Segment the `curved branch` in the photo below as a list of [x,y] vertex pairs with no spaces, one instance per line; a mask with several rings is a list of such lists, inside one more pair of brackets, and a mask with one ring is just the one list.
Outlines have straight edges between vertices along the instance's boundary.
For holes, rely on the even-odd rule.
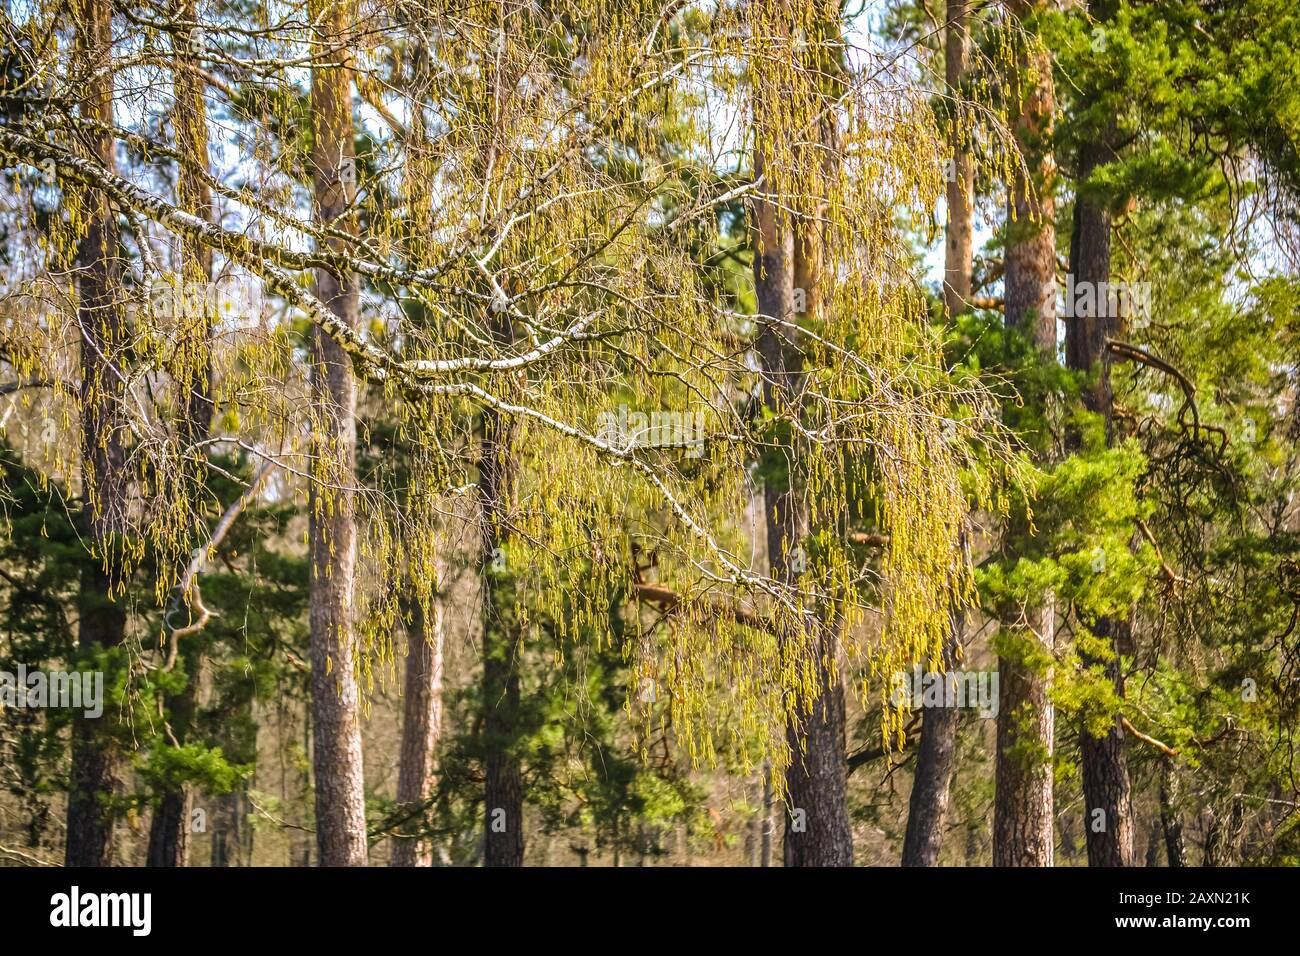
[[1162,372],[1174,378],[1184,393],[1185,399],[1183,407],[1179,412],[1180,423],[1185,410],[1190,409],[1193,417],[1193,440],[1199,441],[1200,424],[1199,413],[1195,400],[1196,392],[1195,386],[1186,375],[1168,362],[1134,345],[1108,337],[1105,341],[1106,348],[1116,355]]
[[197,616],[189,625],[171,630],[168,656],[162,670],[169,673],[174,667],[177,659],[180,640],[201,631],[216,614],[204,605],[198,578],[208,556],[225,538],[239,516],[255,498],[264,482],[276,465],[274,459],[266,458],[259,467],[249,485],[236,501],[228,507],[219,520],[207,542],[201,548],[196,549],[177,586],[176,592],[191,612],[197,612]]

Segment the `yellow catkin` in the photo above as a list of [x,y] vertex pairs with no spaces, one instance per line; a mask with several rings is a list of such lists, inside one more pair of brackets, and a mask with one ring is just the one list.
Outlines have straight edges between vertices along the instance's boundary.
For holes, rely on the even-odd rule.
[[[954,545],[967,508],[962,444],[987,424],[974,398],[948,386],[897,217],[928,217],[942,191],[944,140],[916,78],[865,41],[850,48],[836,5],[814,0],[677,7],[658,0],[573,0],[545,4],[435,0],[417,5],[361,2],[348,51],[369,151],[358,163],[357,258],[437,275],[423,282],[369,283],[362,323],[366,340],[398,362],[523,353],[591,313],[587,331],[541,361],[516,369],[449,374],[434,384],[470,384],[532,413],[513,417],[517,483],[506,507],[509,536],[503,559],[518,583],[527,628],[606,642],[611,598],[625,623],[629,715],[645,734],[668,727],[692,761],[790,764],[784,725],[817,694],[816,676],[798,636],[803,610],[835,607],[862,695],[881,701],[883,737],[895,741],[904,719],[884,698],[890,673],[939,659],[951,588],[970,594]],[[373,374],[359,409],[363,426],[392,421],[401,455],[381,456],[352,477],[311,459],[313,420],[301,336],[305,315],[269,292],[250,251],[259,242],[296,250],[321,244],[302,201],[301,70],[273,69],[212,134],[235,138],[246,185],[223,197],[242,234],[218,258],[240,287],[267,297],[267,313],[232,315],[205,299],[161,311],[138,299],[132,361],[151,386],[130,441],[132,559],[178,569],[212,509],[176,439],[183,396],[207,357],[200,331],[212,320],[217,429],[227,448],[255,449],[282,462],[268,496],[303,502],[307,480],[323,484],[317,507],[329,514],[347,500],[328,490],[348,481],[360,531],[357,591],[358,676],[367,691],[395,676],[403,601],[430,609],[440,587],[446,541],[472,534],[480,400],[464,391],[424,392]],[[806,488],[817,547],[815,576],[787,595],[750,565],[750,464],[759,454],[738,411],[760,386],[742,345],[754,326],[699,268],[721,245],[712,175],[743,181],[755,145],[780,174],[772,188],[789,215],[818,217],[825,231],[826,306],[808,340],[808,382],[818,399],[797,412],[804,428],[834,440],[805,442]],[[77,191],[64,175],[63,208],[27,278],[45,291],[36,310],[4,312],[4,341],[24,373],[76,381],[75,289],[66,266],[85,229]],[[595,447],[601,419],[622,409],[700,414],[706,440],[698,456],[674,448],[638,447],[628,460]],[[122,52],[137,52],[123,123],[167,116],[175,57],[156,37],[121,37]],[[846,539],[843,514],[853,475],[868,475],[884,552],[867,563]],[[51,475],[73,480],[80,398],[73,390],[48,406],[59,436],[46,459]],[[258,56],[303,62],[309,38],[292,6]],[[671,613],[636,600],[639,566],[651,555],[653,581],[677,595]],[[74,78],[66,52],[45,44],[38,55],[44,76]],[[493,316],[510,308],[518,341],[507,349],[491,345]],[[55,125],[36,132],[75,154],[81,148],[73,130]],[[828,164],[817,132],[828,121],[839,131],[838,160]],[[34,235],[38,213],[31,188],[14,195]],[[35,3],[30,29],[48,28],[61,7]],[[216,22],[202,32],[214,49],[235,48]],[[635,696],[645,680],[663,691],[651,709]],[[165,569],[154,584],[161,605],[177,580]],[[179,284],[164,257],[155,291]],[[989,164],[1009,162],[986,130]],[[770,624],[754,628],[737,607]]]

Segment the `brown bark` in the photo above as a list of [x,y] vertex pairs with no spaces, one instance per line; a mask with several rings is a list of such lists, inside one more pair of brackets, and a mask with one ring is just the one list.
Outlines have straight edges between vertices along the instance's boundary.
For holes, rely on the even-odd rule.
[[[123,574],[119,551],[128,486],[123,443],[123,383],[118,373],[129,343],[119,296],[119,239],[114,210],[104,195],[91,191],[83,197],[86,232],[77,249],[78,321],[82,331],[81,370],[82,522],[92,553],[85,564],[80,581],[78,641],[82,649],[115,647],[124,641],[125,609],[108,596]],[[65,861],[67,866],[107,866],[112,862],[113,817],[106,804],[118,787],[120,754],[104,724],[78,715],[73,720]],[[79,54],[91,73],[81,111],[90,120],[112,124],[113,75],[111,71],[111,5],[105,0],[80,0],[76,8]],[[95,160],[110,172],[116,171],[112,135],[94,136]]]
[[[1046,53],[1024,50],[1020,57],[1017,93],[1018,113],[1014,126],[1017,145],[1025,160],[1026,170],[1017,170],[1012,187],[1004,266],[1004,304],[1006,325],[1023,331],[1047,354],[1055,356],[1057,345],[1056,312],[1056,260],[1054,182],[1056,169],[1050,145],[1054,96],[1050,57]],[[1053,6],[1050,0],[1013,0],[1007,7],[1020,18]]]
[[[313,751],[319,860],[321,866],[362,866],[368,861],[357,678],[354,671],[353,595],[356,554],[354,499],[356,377],[350,359],[334,339],[315,328],[312,349],[311,403],[316,420],[311,441],[316,474],[309,493],[309,554]],[[316,222],[351,231],[350,210],[355,193],[355,151],[349,70],[339,62],[347,59],[346,36],[352,11],[343,4],[313,11],[318,60],[311,68],[311,98],[314,126],[312,154]],[[316,269],[314,293],[347,328],[356,329],[359,311],[359,284],[355,275]],[[338,252],[347,251],[339,238],[327,240]]]
[[[785,814],[784,865],[790,867],[814,866],[818,867],[853,866],[852,834],[847,813],[847,773],[845,749],[845,710],[843,690],[837,677],[830,680],[813,704],[812,713],[787,725],[787,743],[793,751],[793,762],[787,773],[788,799],[793,812]],[[824,654],[829,650],[824,642],[817,650]],[[822,635],[829,635],[831,630],[823,628]]]
[[[974,165],[961,127],[959,101],[963,95],[962,84],[968,65],[968,49],[970,41],[969,0],[947,0],[945,27],[945,80],[952,115],[949,132],[951,166],[946,188],[945,274],[944,285],[945,313],[950,322],[972,304]],[[923,713],[916,771],[914,775],[902,859],[903,866],[933,866],[937,864],[955,759],[959,715],[953,707],[927,708]],[[945,668],[954,666],[961,641],[962,615],[954,612],[950,639],[944,649]]]
[[[1090,866],[1135,866],[1135,825],[1121,714],[1115,713],[1104,736],[1096,737],[1085,726],[1080,733],[1087,852]],[[1093,635],[1107,644],[1109,652],[1100,658],[1081,653],[1081,660],[1087,667],[1101,667],[1119,697],[1123,697],[1124,687],[1116,640],[1129,629],[1127,622],[1103,617],[1088,622]],[[1098,810],[1102,811],[1098,819],[1094,815]]]
[[[818,128],[807,131],[818,143],[798,163],[809,182],[781,183],[781,171],[768,166],[761,143],[774,135],[764,102],[755,102],[755,124],[760,136],[753,163],[763,189],[753,199],[755,289],[759,330],[757,349],[762,370],[764,405],[778,417],[799,417],[803,386],[803,351],[796,320],[816,323],[823,309],[825,272],[824,183],[834,181],[839,161],[838,116],[833,106],[842,77],[841,54],[833,41],[813,44],[815,86],[801,92],[828,105],[817,115]],[[811,668],[815,696],[787,719],[786,738],[792,761],[786,772],[787,808],[784,845],[785,866],[852,866],[853,846],[847,806],[847,766],[844,695],[839,669],[839,626],[832,608],[825,608],[790,626],[805,628],[797,643],[810,658],[795,665]],[[778,451],[784,455],[784,477],[771,477],[764,488],[768,567],[774,580],[796,583],[802,569],[795,564],[810,534],[810,514],[805,490],[807,449],[794,437]],[[813,14],[822,41],[838,40],[842,27],[838,3],[827,2]],[[801,295],[802,314],[796,315],[796,289]],[[777,634],[787,653],[790,635]],[[795,196],[782,194],[787,184]]]
[[146,865],[152,867],[174,867],[187,865],[188,861],[192,800],[189,788],[182,786],[165,793],[152,813]]
[[[485,768],[485,866],[519,867],[523,861],[523,774],[517,747],[520,705],[521,634],[510,605],[512,584],[501,579],[495,565],[504,553],[508,505],[517,475],[513,450],[516,427],[512,418],[488,409],[483,415],[483,435],[479,464],[479,481],[482,504],[483,669]],[[504,310],[494,321],[494,337],[499,345],[508,346],[513,339],[513,327]]]
[[[937,866],[949,801],[951,782],[956,761],[956,748],[959,712],[955,706],[926,707],[923,711],[916,767],[909,802],[909,808],[901,865],[912,867]],[[943,649],[943,666],[945,672],[956,669],[964,627],[964,614],[954,610],[949,637]]]
[[[1054,94],[1049,56],[1022,46],[1017,72],[1015,136],[1027,169],[1017,171],[1011,191],[1004,273],[1006,325],[1025,334],[1048,356],[1056,355],[1054,180],[1055,168],[1050,146]],[[998,866],[1051,866],[1054,858],[1053,769],[1055,712],[1050,693],[1053,677],[1052,668],[1023,662],[1019,657],[999,659],[1001,699],[997,721],[997,778],[994,814],[993,859]],[[1055,646],[1055,600],[1046,594],[1040,606],[1027,608],[1020,638],[1035,643],[1050,654]],[[1022,20],[1053,5],[1049,0],[1013,0],[1008,9]]]
[[[1135,828],[1131,796],[1131,785],[1126,761],[1123,732],[1117,714],[1105,736],[1095,737],[1084,728],[1080,739],[1085,805],[1085,830],[1089,865],[1095,867],[1126,867],[1136,865],[1134,842]],[[1106,674],[1118,693],[1122,694],[1122,680],[1118,657],[1103,662]],[[1094,626],[1094,631],[1099,637],[1114,622],[1104,619]],[[1101,829],[1094,826],[1094,812],[1103,811],[1100,817]]]
[[[993,860],[995,866],[1052,866],[1054,857],[1054,816],[1052,758],[1054,751],[1054,705],[1050,698],[1052,669],[1044,671],[1005,657],[999,659],[1000,707],[997,720],[996,792],[994,815]],[[1055,626],[1055,604],[1051,601],[1030,615],[1030,626],[1036,635],[1023,635],[1024,639],[1041,642],[1048,651],[1054,648]]]
[[210,844],[210,866],[219,868],[251,865],[253,854],[253,839],[254,829],[249,820],[251,808],[247,781],[241,781],[232,791],[217,798],[211,819],[212,833]]
[[[1098,168],[1114,156],[1106,133],[1101,139],[1090,141],[1081,147],[1069,262],[1070,273],[1076,291],[1086,284],[1097,290],[1109,283],[1111,260],[1111,215],[1106,203],[1086,195],[1085,182]],[[1084,406],[1105,418],[1108,435],[1113,407],[1110,379],[1111,358],[1105,341],[1116,334],[1119,317],[1111,314],[1105,301],[1098,303],[1093,295],[1091,309],[1083,302],[1078,309],[1067,303],[1065,327],[1066,366],[1077,371],[1094,374],[1095,378],[1083,392]]]
[[1240,865],[1243,818],[1242,799],[1230,796],[1217,800],[1207,810],[1208,820],[1205,831],[1202,863],[1203,867],[1224,867]]
[[1167,863],[1168,867],[1185,867],[1189,865],[1179,805],[1180,789],[1175,766],[1171,758],[1166,757],[1161,760],[1160,772],[1159,795],[1160,816],[1166,847]]
[[947,0],[945,35],[945,76],[952,114],[949,135],[952,164],[946,187],[947,222],[946,226],[944,296],[946,313],[949,321],[968,308],[972,295],[974,164],[962,133],[957,102],[962,95],[961,84],[967,68],[970,33],[968,7],[970,0]]
[[[417,807],[427,801],[432,791],[436,749],[442,726],[443,633],[440,603],[434,600],[431,621],[419,602],[411,602],[404,693],[404,710],[398,781],[396,799],[400,806]],[[433,850],[429,840],[395,836],[391,859],[392,866],[428,866],[432,864]]]
[[[812,649],[818,692],[809,711],[789,720],[786,740],[792,751],[792,762],[785,775],[790,813],[786,813],[784,856],[786,866],[852,866],[852,835],[848,820],[844,697],[836,664],[838,639],[833,627],[811,617],[803,625],[818,630]],[[758,349],[763,370],[765,404],[779,414],[796,414],[802,369],[797,332],[786,324],[794,320],[794,288],[803,288],[809,315],[819,309],[820,243],[813,230],[803,230],[796,255],[796,230],[774,201],[760,197],[754,203],[755,237],[755,283],[760,326]],[[799,453],[793,444],[785,448],[787,477],[783,484],[768,483],[765,494],[769,570],[774,579],[790,582],[798,578],[791,559],[807,537],[809,517],[799,484]],[[763,173],[763,157],[756,156],[756,173]]]

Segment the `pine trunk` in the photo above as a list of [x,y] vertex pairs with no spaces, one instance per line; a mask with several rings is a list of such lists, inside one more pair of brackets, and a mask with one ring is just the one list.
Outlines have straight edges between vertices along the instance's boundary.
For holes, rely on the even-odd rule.
[[950,125],[949,140],[952,162],[947,180],[946,191],[947,218],[945,244],[945,272],[944,293],[946,314],[950,321],[966,309],[972,293],[974,165],[962,133],[957,102],[962,95],[961,84],[967,68],[968,50],[970,35],[967,7],[971,0],[947,0],[945,48],[945,64],[946,82],[953,118]]
[[[419,602],[413,602],[410,611],[404,694],[404,710],[398,784],[396,798],[400,807],[417,808],[427,801],[432,791],[436,749],[442,725],[443,635],[440,603],[435,600],[432,606],[433,618],[429,621]],[[404,867],[432,865],[433,847],[427,839],[394,837],[391,865]]]
[[[1055,168],[1049,145],[1054,94],[1049,56],[1023,44],[1018,69],[1016,140],[1029,172],[1018,171],[1012,189],[1004,264],[1005,322],[1030,338],[1047,357],[1056,355],[1056,264],[1053,190]],[[995,866],[1052,866],[1054,858],[1053,768],[1055,711],[1050,695],[1053,668],[1025,662],[1020,658],[1041,656],[1037,653],[999,658],[1001,700],[997,720],[997,748],[993,848]],[[1025,620],[1016,623],[1020,639],[1037,645],[1037,651],[1052,654],[1055,648],[1055,600],[1051,594],[1043,596],[1040,606],[1025,608]],[[1043,0],[1015,0],[1008,8],[1021,19],[1053,6]]]
[[[847,775],[844,695],[838,678],[831,678],[824,667],[818,676],[826,682],[819,697],[814,701],[812,712],[787,725],[787,742],[794,754],[786,779],[790,812],[786,814],[784,846],[784,865],[790,867],[847,867],[853,864],[853,845],[847,810]],[[834,650],[823,644],[820,649],[823,654]],[[831,635],[830,629],[822,629],[823,635]]]
[[[1109,286],[1111,258],[1111,215],[1105,203],[1086,195],[1086,182],[1095,170],[1113,157],[1109,131],[1088,142],[1081,148],[1069,265],[1074,289],[1094,289],[1091,308],[1076,308],[1074,302],[1067,303],[1066,357],[1069,368],[1090,375],[1090,384],[1083,393],[1085,408],[1103,417],[1110,443],[1113,406],[1107,338],[1114,335],[1121,317],[1112,314],[1106,297],[1099,291]],[[1080,741],[1085,803],[1085,828],[1089,866],[1133,866],[1135,828],[1123,731],[1118,713],[1100,739],[1082,728]],[[1094,636],[1106,643],[1108,650],[1097,658],[1084,657],[1084,664],[1102,669],[1120,697],[1123,693],[1123,682],[1115,638],[1128,627],[1124,621],[1101,618],[1087,622]]]
[[[1084,728],[1080,740],[1085,808],[1087,854],[1090,867],[1126,867],[1136,865],[1134,844],[1135,826],[1122,726],[1117,714],[1103,737],[1095,737]],[[1107,678],[1122,698],[1123,684],[1119,660],[1116,656],[1104,661],[1095,661],[1085,656],[1084,664],[1103,666]],[[1109,638],[1115,622],[1103,618],[1093,625],[1095,636]]]
[[[966,310],[972,293],[974,166],[962,129],[959,104],[963,95],[962,82],[967,69],[970,37],[968,0],[947,0],[945,28],[945,80],[952,117],[949,129],[951,162],[946,189],[945,277],[944,284],[945,310],[949,323]],[[955,761],[959,714],[955,708],[940,707],[923,710],[916,770],[914,775],[902,859],[903,866],[937,866]],[[944,669],[955,668],[962,640],[963,617],[954,612],[950,638],[944,649]]]
[[[513,584],[504,576],[506,515],[516,473],[513,448],[515,427],[511,418],[490,409],[484,413],[484,430],[479,467],[482,502],[483,662],[483,688],[485,760],[485,837],[484,860],[487,867],[522,867],[524,851],[522,767],[518,751],[522,639],[511,607]],[[495,319],[494,337],[499,345],[507,346],[513,341],[513,327],[504,311]]]
[[1180,793],[1180,784],[1172,758],[1167,756],[1162,759],[1160,767],[1159,798],[1160,816],[1166,847],[1167,863],[1168,867],[1181,868],[1189,865],[1187,848],[1183,830],[1179,805]]
[[[1054,859],[1054,804],[1053,800],[1054,706],[1049,697],[1053,671],[1043,671],[1003,657],[999,663],[1001,700],[997,720],[996,794],[994,815],[993,860],[995,866],[1052,866]],[[1036,635],[1027,639],[1041,641],[1049,651],[1054,647],[1055,607],[1052,601],[1031,615],[1030,625]]]
[[[130,345],[119,293],[119,240],[115,213],[105,196],[92,191],[83,197],[87,227],[77,251],[78,322],[81,330],[82,525],[92,553],[84,565],[80,583],[78,641],[82,650],[115,648],[125,639],[125,608],[108,595],[124,576],[119,553],[128,489],[123,442],[124,387],[118,370]],[[108,803],[118,790],[120,755],[104,720],[91,720],[77,713],[73,721],[65,861],[68,866],[106,866],[112,864],[113,815]],[[111,4],[103,0],[81,0],[77,8],[79,52],[91,73],[82,107],[83,117],[102,124],[113,124],[113,73],[111,69]],[[99,165],[115,173],[114,137],[87,133],[94,141]]]
[[188,788],[182,786],[165,793],[153,812],[151,823],[146,865],[152,867],[174,867],[187,865],[188,860],[191,807],[191,798]]
[[[813,653],[818,693],[808,713],[800,712],[789,720],[786,736],[793,760],[786,773],[787,805],[784,854],[785,866],[851,866],[853,850],[847,808],[847,770],[844,697],[837,668],[838,642],[835,628],[810,616],[803,625],[818,630]],[[802,370],[796,331],[789,324],[795,319],[794,288],[802,288],[809,314],[817,309],[818,262],[815,258],[816,237],[806,233],[797,258],[794,226],[773,201],[759,197],[755,202],[755,284],[760,327],[758,349],[763,371],[764,403],[779,414],[795,414]],[[765,488],[768,560],[771,577],[790,583],[799,577],[793,559],[808,534],[809,517],[799,482],[798,450],[792,444],[784,450],[788,456],[785,486]],[[756,156],[756,171],[762,171],[762,158]]]
[[[363,866],[368,861],[358,688],[354,665],[353,599],[356,553],[354,501],[356,379],[347,353],[320,329],[313,330],[311,397],[314,419],[312,451],[316,474],[309,495],[309,552],[313,751],[318,853],[321,866]],[[318,61],[311,70],[311,100],[314,123],[312,156],[316,223],[350,230],[349,211],[355,192],[355,152],[350,81],[343,39],[349,26],[349,7],[340,5],[313,10]],[[314,293],[346,326],[357,328],[359,311],[359,286],[355,276],[316,269]],[[326,240],[338,251],[347,252],[341,239]]]
[[[909,802],[909,810],[901,865],[911,867],[937,866],[950,797],[951,782],[956,761],[956,748],[960,712],[954,705],[923,708],[917,760]],[[965,618],[959,613],[953,613],[950,638],[944,646],[943,663],[945,673],[957,667]]]

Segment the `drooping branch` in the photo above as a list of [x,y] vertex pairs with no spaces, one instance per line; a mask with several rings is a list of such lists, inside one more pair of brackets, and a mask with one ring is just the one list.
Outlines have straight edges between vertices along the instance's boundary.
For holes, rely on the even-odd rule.
[[180,640],[201,631],[216,614],[203,603],[198,577],[208,558],[226,537],[240,515],[256,497],[265,481],[276,465],[274,459],[266,458],[259,466],[249,485],[235,502],[230,505],[222,515],[205,544],[195,550],[176,588],[176,595],[196,617],[184,627],[171,629],[168,655],[162,670],[168,673],[174,668],[178,654]]
[[1193,440],[1199,440],[1200,424],[1199,411],[1196,404],[1196,388],[1187,376],[1168,362],[1134,345],[1108,337],[1104,343],[1110,351],[1119,356],[1165,373],[1174,379],[1184,393],[1184,404],[1177,415],[1180,423],[1186,411],[1190,410],[1193,417]]
[[1162,573],[1171,584],[1187,584],[1186,579],[1176,573],[1166,560],[1160,547],[1145,521],[1139,519],[1136,524],[1143,536],[1154,549],[1157,559],[1161,565]]
[[[0,128],[0,150],[27,164],[34,158],[53,160],[61,172],[79,184],[101,190],[122,208],[144,215],[179,234],[208,245],[261,277],[271,289],[301,310],[351,358],[361,373],[377,385],[393,380],[412,394],[462,395],[505,414],[528,417],[595,449],[600,456],[624,461],[641,473],[660,493],[677,519],[712,552],[726,570],[722,582],[764,592],[797,616],[804,614],[786,590],[770,579],[746,570],[719,546],[697,518],[684,507],[655,468],[628,449],[623,449],[529,406],[505,403],[473,382],[439,384],[426,381],[431,377],[458,372],[514,370],[539,362],[566,343],[582,339],[595,316],[583,315],[567,329],[522,356],[506,358],[471,358],[435,361],[399,360],[364,339],[337,319],[327,307],[299,284],[286,269],[350,269],[377,280],[401,283],[431,282],[438,270],[410,271],[386,267],[324,251],[297,252],[234,231],[189,214],[91,162],[58,147]],[[167,663],[175,663],[175,641]],[[181,628],[181,636],[194,631]],[[208,620],[200,610],[200,622]]]

